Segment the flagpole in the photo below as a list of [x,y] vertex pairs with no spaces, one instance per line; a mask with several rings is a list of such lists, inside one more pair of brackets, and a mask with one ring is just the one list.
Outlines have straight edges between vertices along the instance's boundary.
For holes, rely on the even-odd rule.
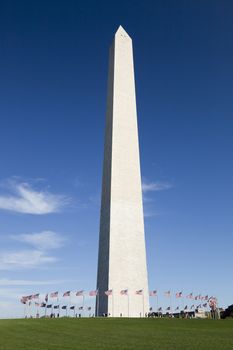
[[184,297],[182,293],[182,302],[183,312],[184,310]]
[[47,315],[47,310],[48,296],[48,292],[45,297],[45,304],[46,302],[45,309],[45,318]]
[[114,302],[113,289],[112,290],[112,317],[114,317]]
[[47,303],[45,306],[45,318],[47,314]]
[[29,304],[29,315],[31,318],[31,312],[32,306],[31,308],[32,303],[30,299]]
[[142,294],[143,308],[143,318],[145,316],[144,309],[144,289]]
[[71,293],[70,291],[69,300],[69,315],[70,317],[70,313],[71,301]]
[[[48,295],[48,302],[47,302],[49,306],[49,301],[50,303],[49,298],[49,292]],[[46,307],[47,309],[47,304]]]
[[26,301],[24,304],[24,319],[26,316]]
[[59,298],[57,294],[57,299],[58,309],[59,317],[60,315],[60,309]]
[[170,291],[170,309],[172,315],[172,308],[171,295],[171,288]]
[[85,316],[84,311],[84,301],[85,297],[83,293],[83,318]]
[[128,318],[129,316],[129,296],[128,289],[127,287],[127,291],[128,303]]
[[97,298],[96,309],[97,307],[96,313],[96,317],[100,316],[99,315],[99,289],[97,294]]

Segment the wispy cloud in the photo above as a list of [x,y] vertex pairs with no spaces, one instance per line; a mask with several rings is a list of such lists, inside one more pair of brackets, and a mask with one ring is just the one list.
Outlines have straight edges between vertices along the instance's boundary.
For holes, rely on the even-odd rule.
[[37,268],[42,266],[43,265],[52,263],[58,260],[57,259],[57,258],[53,256],[49,256],[49,255],[42,251],[36,250],[20,250],[18,251],[8,252],[4,252],[0,253],[0,270],[16,270],[20,269]]
[[172,184],[163,182],[148,182],[144,180],[142,183],[142,189],[144,193],[149,192],[156,191],[160,191],[169,189],[173,187]]
[[[60,248],[67,242],[67,239],[63,237],[59,234],[53,231],[46,230],[38,233],[29,233],[9,236],[10,239],[17,240],[23,244],[23,248],[18,250],[10,251],[0,251],[0,270],[8,270],[31,269],[38,268],[46,266],[57,261],[58,260],[56,256],[50,254],[48,251]],[[31,250],[26,246],[31,246]]]
[[34,247],[39,250],[46,250],[55,249],[59,248],[63,246],[66,240],[65,238],[64,238],[59,234],[53,231],[44,231],[37,233],[31,233],[15,235],[14,235],[10,237],[18,241],[32,245]]
[[159,216],[160,214],[159,213],[155,211],[151,211],[147,210],[144,209],[144,218],[154,217],[155,216]]
[[6,195],[0,195],[0,209],[21,213],[40,215],[59,212],[65,206],[70,202],[69,198],[65,196],[51,193],[47,191],[40,191],[33,189],[27,182],[19,183],[14,181],[10,183],[10,188],[11,192]]
[[173,187],[172,183],[158,181],[150,182],[144,178],[142,182],[143,199],[144,207],[144,217],[147,218],[161,215],[160,211],[154,208],[153,207],[154,198],[148,193],[152,192],[156,192],[160,191],[167,190]]

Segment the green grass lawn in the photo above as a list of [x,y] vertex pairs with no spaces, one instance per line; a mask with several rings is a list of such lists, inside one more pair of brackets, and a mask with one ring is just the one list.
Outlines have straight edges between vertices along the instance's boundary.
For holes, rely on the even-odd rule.
[[10,350],[31,349],[35,350],[58,349],[56,350],[75,349],[89,350],[94,349],[130,349],[134,350],[139,349],[164,349],[179,350],[186,349],[191,350],[195,349],[228,350],[233,349],[233,319],[229,320],[198,320],[168,319],[114,319],[108,318],[104,319],[82,319],[63,318],[59,319],[30,319],[0,320],[0,350]]

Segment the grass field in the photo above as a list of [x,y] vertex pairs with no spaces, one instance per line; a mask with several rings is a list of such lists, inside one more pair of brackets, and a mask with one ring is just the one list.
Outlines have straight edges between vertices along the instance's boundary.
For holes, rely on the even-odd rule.
[[80,349],[84,350],[99,349],[129,349],[136,350],[153,349],[180,350],[184,349],[195,350],[209,349],[213,350],[218,349],[224,350],[233,349],[233,319],[229,320],[198,320],[168,319],[85,319],[60,318],[62,319],[32,319],[0,320],[0,350],[25,350],[30,349],[37,350],[41,349],[46,350],[53,350]]

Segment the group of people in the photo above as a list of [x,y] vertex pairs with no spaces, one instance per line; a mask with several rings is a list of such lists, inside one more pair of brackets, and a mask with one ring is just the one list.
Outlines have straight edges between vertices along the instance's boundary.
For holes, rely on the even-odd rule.
[[[42,317],[47,318],[59,318],[60,316],[60,314],[59,313],[55,314],[56,313],[51,313],[50,315],[46,315],[42,316]],[[75,317],[76,318],[81,318],[82,316],[82,314],[81,313],[77,314],[76,312]],[[25,318],[33,318],[33,317],[31,314],[30,316],[26,315],[25,314]],[[38,318],[40,318],[41,317],[40,315],[38,312],[35,317]],[[89,317],[95,317],[95,315],[93,314],[89,314]],[[109,316],[106,313],[105,317]]]

